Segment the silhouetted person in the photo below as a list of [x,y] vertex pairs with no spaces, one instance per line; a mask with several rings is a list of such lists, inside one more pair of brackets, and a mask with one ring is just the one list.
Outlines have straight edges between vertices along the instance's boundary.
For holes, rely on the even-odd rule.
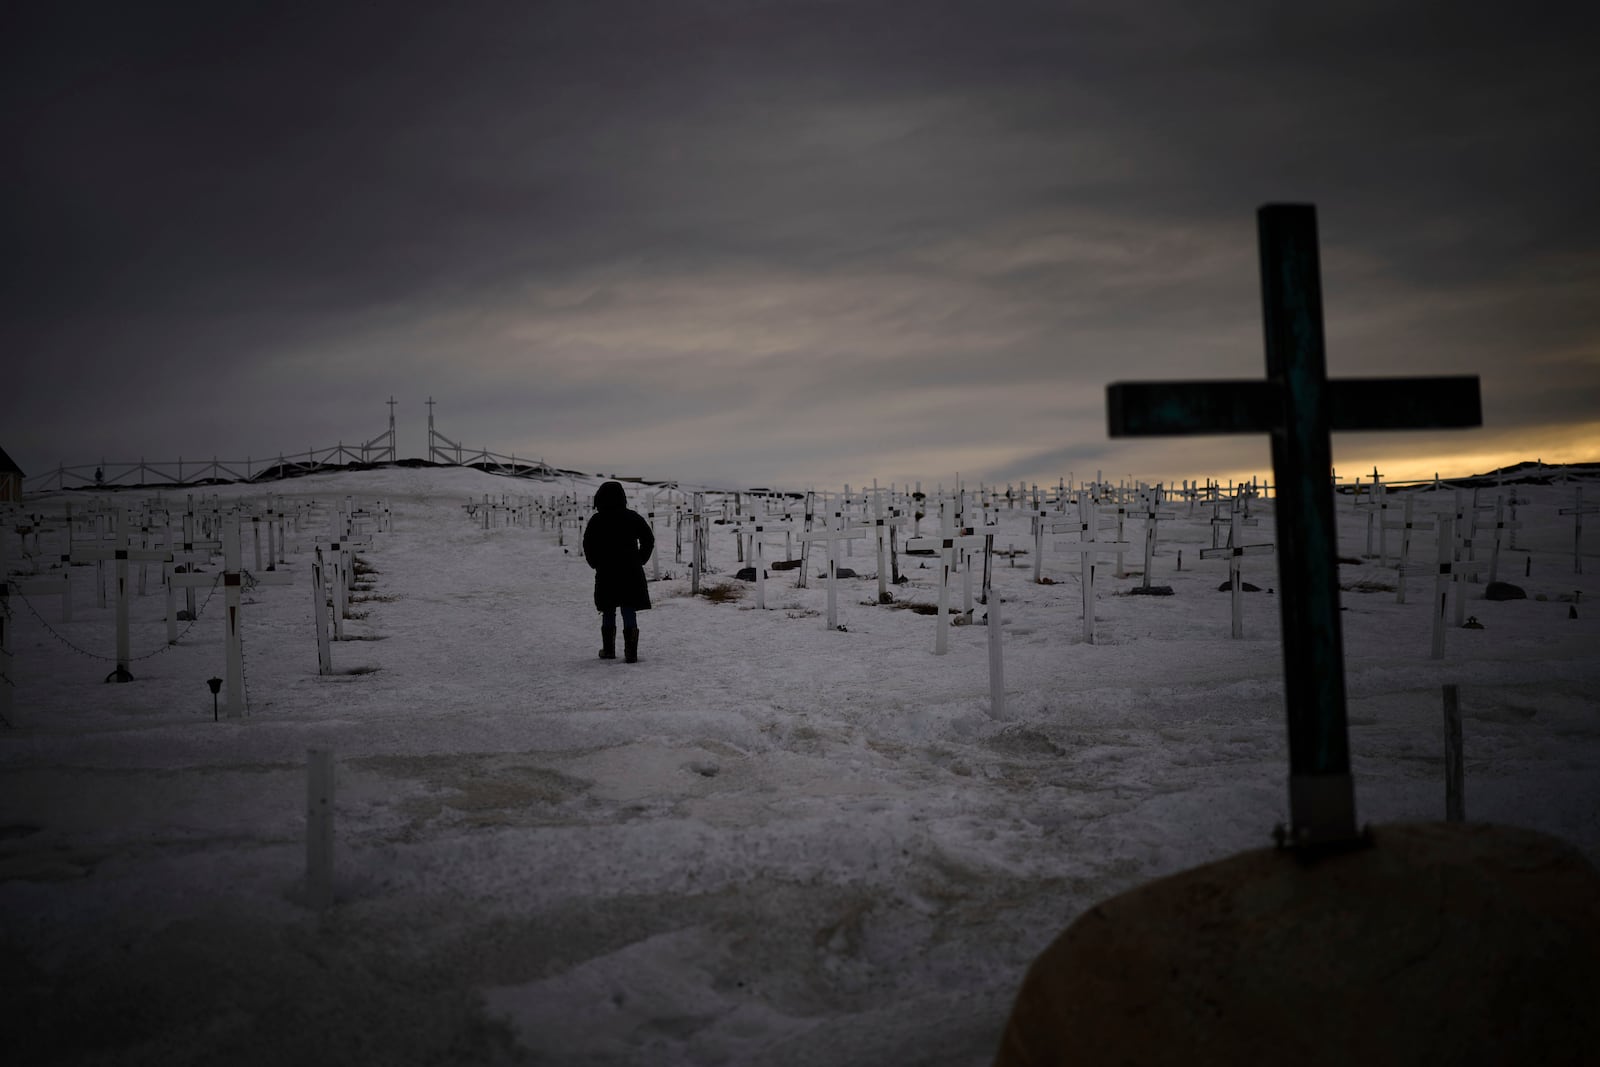
[[595,572],[594,602],[602,617],[602,648],[598,656],[604,659],[615,659],[616,613],[619,608],[622,615],[626,662],[637,662],[638,636],[636,612],[651,608],[643,564],[650,559],[654,546],[654,537],[648,522],[636,512],[628,508],[624,487],[618,481],[607,481],[597,489],[594,500],[596,512],[587,525],[583,538],[583,555]]

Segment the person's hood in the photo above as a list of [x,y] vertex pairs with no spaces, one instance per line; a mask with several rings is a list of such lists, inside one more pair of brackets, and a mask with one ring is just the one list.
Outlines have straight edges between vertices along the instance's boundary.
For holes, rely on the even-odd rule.
[[594,506],[597,511],[603,511],[617,509],[625,509],[627,505],[626,493],[621,483],[617,481],[606,481],[596,491],[594,499]]

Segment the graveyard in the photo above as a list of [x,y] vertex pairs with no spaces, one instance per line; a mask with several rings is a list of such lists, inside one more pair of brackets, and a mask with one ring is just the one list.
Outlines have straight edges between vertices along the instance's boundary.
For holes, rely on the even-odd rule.
[[[280,481],[45,491],[7,513],[0,891],[9,1044],[29,1063],[987,1064],[1025,971],[1066,925],[1102,900],[1175,872],[1270,844],[1290,815],[1276,493],[1268,485],[1151,485],[1066,475],[1049,487],[946,483],[766,493],[625,481],[657,536],[638,664],[604,660],[579,541],[600,476],[551,470],[512,479],[469,466],[361,465]],[[1600,674],[1592,468],[1386,487],[1379,472],[1331,482],[1351,771],[1360,825],[1463,819],[1554,834],[1600,865]]]

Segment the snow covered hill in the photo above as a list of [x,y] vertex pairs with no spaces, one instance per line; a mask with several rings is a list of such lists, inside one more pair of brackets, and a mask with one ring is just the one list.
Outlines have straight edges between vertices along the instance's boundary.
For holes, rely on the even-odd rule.
[[[1050,556],[1036,585],[1028,556],[994,564],[1004,621],[1006,712],[991,714],[985,609],[951,632],[949,655],[933,656],[935,618],[876,602],[875,559],[857,543],[836,631],[823,625],[824,583],[774,571],[764,612],[750,589],[729,603],[694,596],[667,529],[638,664],[600,661],[589,571],[573,545],[536,526],[483,529],[462,505],[503,494],[594,491],[598,478],[515,483],[471,470],[392,468],[214,490],[224,498],[387,502],[394,526],[358,554],[370,566],[329,677],[317,675],[306,535],[289,562],[296,584],[250,589],[242,609],[248,715],[215,723],[206,679],[222,670],[220,596],[168,651],[160,590],[133,602],[134,683],[104,684],[111,647],[111,617],[78,574],[71,623],[45,599],[11,602],[13,728],[0,731],[0,954],[9,1045],[33,1064],[845,1064],[987,1064],[1026,964],[1091,903],[1166,873],[1266,843],[1286,811],[1286,750],[1273,555],[1246,559],[1245,638],[1231,639],[1225,562],[1197,558],[1211,540],[1209,508],[1164,523],[1154,576],[1173,597],[1126,596],[1138,579],[1100,578],[1096,643],[1082,643],[1075,556]],[[1394,574],[1371,559],[1343,567],[1345,640],[1358,816],[1372,822],[1443,818],[1442,683],[1459,684],[1465,717],[1467,817],[1557,833],[1600,863],[1600,560],[1573,574],[1570,488],[1531,485],[1505,573],[1529,599],[1468,604],[1483,630],[1450,629],[1445,660],[1429,659],[1432,579],[1411,578],[1409,604],[1395,603]],[[303,906],[307,749],[336,755],[336,904],[323,914]],[[906,555],[897,600],[933,603],[936,566]],[[1361,558],[1367,520],[1340,499],[1342,554]],[[715,526],[710,561],[718,582],[736,570],[732,532]],[[1002,510],[1000,545],[1032,546],[1025,516]],[[1421,493],[1419,513],[1447,506],[1448,494]]]

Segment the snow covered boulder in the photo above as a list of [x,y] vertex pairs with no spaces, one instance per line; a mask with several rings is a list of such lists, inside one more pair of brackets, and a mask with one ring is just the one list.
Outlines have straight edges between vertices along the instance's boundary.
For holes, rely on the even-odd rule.
[[1485,599],[1493,601],[1506,601],[1527,598],[1527,593],[1523,588],[1507,582],[1495,581],[1488,584],[1485,590]]

